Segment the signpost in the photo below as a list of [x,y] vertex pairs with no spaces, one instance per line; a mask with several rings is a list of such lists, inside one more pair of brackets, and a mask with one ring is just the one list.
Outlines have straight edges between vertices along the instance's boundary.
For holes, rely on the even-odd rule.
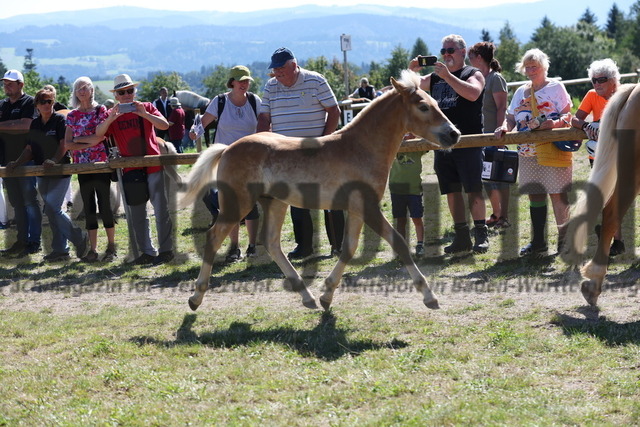
[[340,37],[341,49],[343,51],[344,61],[344,75],[345,91],[345,96],[348,96],[350,93],[348,74],[347,51],[352,50],[351,43],[351,35],[342,34]]

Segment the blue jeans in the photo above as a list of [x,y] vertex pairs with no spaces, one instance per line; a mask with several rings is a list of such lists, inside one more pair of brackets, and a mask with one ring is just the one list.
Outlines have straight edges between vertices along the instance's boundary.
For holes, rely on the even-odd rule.
[[[15,178],[5,178],[4,183],[9,201],[13,207],[15,212],[15,220],[17,231],[17,242],[28,243],[40,244],[41,240],[42,222],[42,216],[37,196],[35,177],[17,177]],[[25,165],[31,165],[34,163],[30,162]]]
[[71,177],[68,176],[64,177],[37,177],[38,189],[44,201],[44,211],[48,218],[52,233],[52,251],[60,253],[65,253],[69,251],[68,240],[70,241],[77,247],[82,244],[85,238],[83,230],[74,224],[66,213],[62,211],[62,205],[67,190],[70,184]]

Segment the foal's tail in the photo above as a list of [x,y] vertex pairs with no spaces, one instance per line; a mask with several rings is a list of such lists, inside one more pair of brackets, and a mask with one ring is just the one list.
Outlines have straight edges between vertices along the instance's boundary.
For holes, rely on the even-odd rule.
[[586,189],[574,207],[567,231],[568,240],[567,252],[568,260],[577,261],[584,252],[589,229],[593,229],[597,218],[612,196],[616,187],[618,174],[618,160],[619,142],[616,134],[618,118],[627,101],[636,85],[622,85],[608,103],[605,109],[599,128],[599,135],[594,164],[588,180]]
[[208,149],[201,153],[193,168],[187,178],[186,187],[186,191],[183,195],[180,201],[180,206],[185,207],[193,204],[203,188],[214,183],[216,179],[219,160],[228,146],[221,144],[213,144]]

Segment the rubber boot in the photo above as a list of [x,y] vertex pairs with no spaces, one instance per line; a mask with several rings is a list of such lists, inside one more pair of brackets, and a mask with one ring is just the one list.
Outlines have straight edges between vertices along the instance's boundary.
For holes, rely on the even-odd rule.
[[547,218],[547,205],[543,206],[537,207],[530,207],[530,213],[532,229],[532,239],[530,243],[521,249],[520,254],[521,256],[534,255],[540,255],[546,253],[548,249],[545,233],[545,230]]
[[489,250],[488,227],[485,225],[476,225],[474,228],[474,233],[475,243],[473,247],[473,251],[477,253],[485,253]]
[[460,252],[467,252],[471,250],[473,246],[470,236],[470,232],[468,224],[465,223],[461,224],[455,224],[454,227],[455,235],[454,240],[451,245],[444,248],[444,253],[450,254]]

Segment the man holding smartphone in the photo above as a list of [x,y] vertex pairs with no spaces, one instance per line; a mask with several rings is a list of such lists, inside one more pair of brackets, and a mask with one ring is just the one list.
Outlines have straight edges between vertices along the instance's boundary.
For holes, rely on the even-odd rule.
[[[489,244],[485,215],[486,209],[482,192],[483,186],[481,175],[483,164],[482,147],[456,149],[449,151],[439,150],[435,151],[434,167],[438,180],[441,194],[446,195],[449,209],[454,221],[455,238],[452,244],[444,248],[445,253],[452,253],[473,251],[479,253],[487,252]],[[433,72],[421,78],[420,87],[430,93],[444,113],[463,134],[481,134],[483,129],[482,106],[482,96],[484,89],[484,78],[480,70],[465,64],[466,52],[466,43],[461,36],[453,34],[442,38],[442,62],[435,63]],[[474,224],[474,233],[475,243],[472,243],[466,218],[464,200],[462,194],[463,187],[467,195],[469,208]],[[419,59],[415,58],[409,63],[409,69],[416,72],[420,69]]]

